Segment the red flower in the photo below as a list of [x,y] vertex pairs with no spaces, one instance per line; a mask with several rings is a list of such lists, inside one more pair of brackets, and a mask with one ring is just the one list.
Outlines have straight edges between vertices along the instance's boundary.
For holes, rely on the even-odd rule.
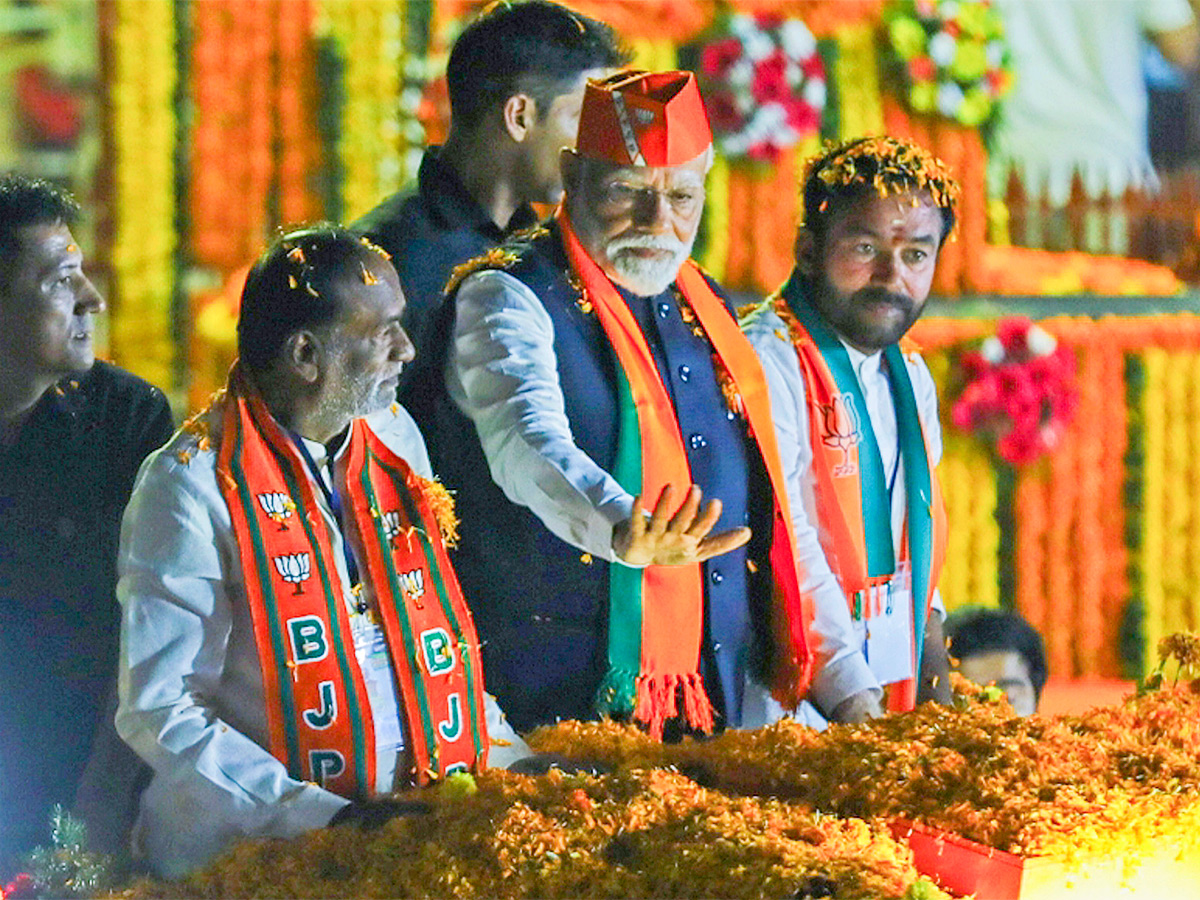
[[944,23],[943,28],[951,37],[957,40],[961,33],[961,28],[955,20],[951,20]]
[[929,81],[935,78],[937,69],[935,64],[931,57],[927,56],[919,56],[913,58],[910,62],[908,68],[910,76],[915,82]]
[[792,95],[786,78],[787,59],[782,50],[777,49],[770,55],[759,61],[756,67],[751,89],[753,96],[758,103],[777,102],[784,102]]
[[802,136],[806,136],[817,131],[820,124],[820,117],[817,108],[804,100],[790,97],[785,103],[788,124]]
[[704,99],[710,123],[714,131],[721,133],[731,133],[740,130],[743,125],[743,119],[736,105],[733,95],[726,91],[712,91]]
[[997,325],[996,334],[1009,358],[1023,358],[1027,353],[1027,336],[1032,324],[1030,319],[1023,317],[1007,317],[999,321]]
[[800,65],[805,79],[814,78],[825,79],[825,69],[823,60],[819,53],[813,53]]
[[755,16],[755,21],[758,28],[763,31],[773,31],[777,30],[783,25],[784,17],[777,13],[760,13]]
[[747,157],[754,160],[766,162],[773,164],[777,162],[781,154],[780,148],[776,144],[769,140],[765,140],[750,146],[746,152]]
[[742,57],[743,49],[739,40],[734,37],[729,37],[708,45],[703,49],[701,57],[701,68],[704,74],[712,78],[719,78],[724,76],[730,67]]

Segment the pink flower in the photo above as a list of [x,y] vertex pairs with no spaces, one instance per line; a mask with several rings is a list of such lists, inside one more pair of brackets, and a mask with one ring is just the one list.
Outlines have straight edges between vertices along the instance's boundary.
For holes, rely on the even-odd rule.
[[701,57],[701,68],[703,73],[710,78],[721,78],[727,73],[728,69],[742,57],[743,49],[739,40],[734,37],[729,37],[708,45],[703,49]]
[[801,99],[789,98],[785,103],[788,124],[803,136],[814,133],[818,130],[820,123],[820,116],[818,110],[811,104]]
[[783,51],[778,49],[758,63],[751,87],[752,94],[758,103],[785,102],[792,95],[786,78],[787,59]]
[[0,891],[0,897],[4,900],[26,900],[37,897],[37,888],[31,876],[27,873],[20,873]]

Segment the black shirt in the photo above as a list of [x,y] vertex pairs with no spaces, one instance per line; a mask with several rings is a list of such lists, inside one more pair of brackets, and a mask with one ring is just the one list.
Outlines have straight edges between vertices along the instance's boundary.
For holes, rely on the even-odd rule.
[[0,442],[0,811],[0,866],[15,853],[49,842],[49,807],[56,802],[69,806],[89,751],[106,693],[115,679],[120,617],[115,599],[116,565],[120,520],[142,459],[169,439],[174,425],[163,393],[137,377],[100,361],[88,373],[63,380],[40,398],[13,439]]
[[351,226],[353,230],[366,236],[390,254],[406,298],[404,325],[417,350],[418,365],[427,348],[429,324],[442,303],[443,290],[454,268],[496,246],[509,234],[537,223],[536,214],[529,205],[522,205],[514,213],[506,229],[500,229],[471,195],[453,170],[439,162],[440,147],[434,145],[425,151],[414,186],[410,185],[390,197]]

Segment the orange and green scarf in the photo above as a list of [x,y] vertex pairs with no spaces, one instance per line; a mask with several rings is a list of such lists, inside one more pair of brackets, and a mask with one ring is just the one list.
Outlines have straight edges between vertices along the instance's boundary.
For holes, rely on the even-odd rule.
[[[374,794],[376,764],[373,721],[362,674],[355,660],[349,616],[330,541],[306,465],[291,438],[279,426],[236,366],[224,404],[217,475],[232,518],[263,675],[270,753],[287,765],[291,777],[314,782],[347,798]],[[429,486],[357,419],[334,475],[347,514],[344,529],[363,573],[362,598],[380,621],[402,699],[412,783],[425,783],[455,771],[483,768],[489,743],[483,711],[482,672],[474,627],[445,550]]]
[[[821,538],[828,559],[836,561],[835,571],[854,618],[868,617],[878,611],[863,607],[873,588],[886,585],[898,569],[891,529],[891,501],[881,456],[861,389],[844,345],[802,295],[800,279],[794,274],[774,300],[774,308],[787,324],[805,380],[817,507]],[[907,505],[901,563],[907,563],[912,579],[913,638],[913,673],[919,672],[925,626],[945,553],[947,526],[944,504],[935,470],[931,464],[911,380],[900,347],[894,344],[882,351],[896,413],[899,450],[903,471]],[[908,711],[916,705],[916,678],[887,687],[888,707],[894,711]]]
[[[679,715],[676,696],[683,696],[683,716],[690,727],[710,732],[714,715],[698,670],[703,626],[704,599],[700,565],[629,567],[616,563],[610,569],[609,669],[598,693],[597,706],[599,713],[631,714],[658,738],[665,721]],[[774,584],[770,625],[772,642],[768,675],[774,695],[791,707],[804,695],[811,677],[812,655],[808,636],[814,611],[799,589],[794,541],[764,375],[754,352],[723,303],[690,260],[681,269],[676,283],[740,396],[748,425],[768,472],[774,496],[770,561]],[[580,244],[564,209],[556,217],[570,265],[582,285],[585,300],[594,310],[617,359],[620,420],[614,476],[628,492],[654,501],[667,483],[681,489],[693,483],[673,405],[636,319],[611,282]]]

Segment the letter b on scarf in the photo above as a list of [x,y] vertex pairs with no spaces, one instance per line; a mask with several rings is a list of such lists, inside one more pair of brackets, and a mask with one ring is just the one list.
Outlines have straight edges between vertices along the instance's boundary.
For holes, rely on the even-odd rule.
[[449,635],[444,628],[434,628],[421,633],[421,639],[426,666],[430,677],[450,672],[454,668],[455,660]]
[[294,661],[298,664],[319,661],[327,656],[328,648],[324,623],[317,616],[305,616],[287,620],[288,629],[291,641]]

